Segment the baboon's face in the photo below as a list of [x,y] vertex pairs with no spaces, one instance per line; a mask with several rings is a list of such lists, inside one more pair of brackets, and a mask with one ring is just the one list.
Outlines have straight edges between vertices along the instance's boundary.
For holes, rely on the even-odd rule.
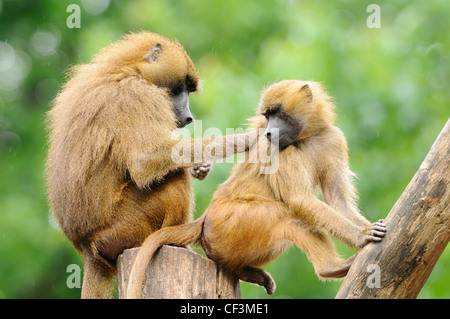
[[283,149],[288,146],[292,144],[298,137],[303,127],[303,123],[300,121],[282,111],[281,105],[276,105],[267,109],[263,114],[267,121],[267,127],[265,132],[265,136],[275,145],[278,143],[280,149]]
[[177,122],[177,126],[181,128],[187,125],[193,121],[193,117],[190,111],[189,106],[189,95],[190,91],[188,85],[188,81],[177,83],[174,87],[170,88],[170,95],[173,102],[173,110],[176,116]]
[[140,69],[142,74],[149,82],[162,88],[169,94],[173,104],[173,110],[175,114],[177,122],[177,126],[181,128],[187,125],[194,120],[189,108],[189,93],[197,91],[198,81],[198,77],[191,61],[181,47],[171,42],[158,43],[152,47],[148,53],[144,55],[144,60]]
[[312,122],[316,119],[316,123],[319,114],[317,106],[313,100],[313,95],[310,86],[303,81],[293,80],[285,80],[271,86],[264,92],[259,108],[259,113],[265,117],[265,122],[261,122],[261,126],[266,128],[265,135],[274,145],[278,144],[281,150],[282,149],[308,136]]

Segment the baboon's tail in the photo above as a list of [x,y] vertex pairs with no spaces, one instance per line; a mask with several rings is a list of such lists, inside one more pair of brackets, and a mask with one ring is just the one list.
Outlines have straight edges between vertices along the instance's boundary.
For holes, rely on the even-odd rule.
[[204,220],[203,216],[192,222],[185,224],[163,228],[151,234],[143,243],[138,253],[132,268],[129,278],[126,297],[128,299],[139,299],[141,294],[142,285],[144,278],[147,266],[156,250],[163,245],[169,245],[183,246],[188,245],[200,240],[202,232]]

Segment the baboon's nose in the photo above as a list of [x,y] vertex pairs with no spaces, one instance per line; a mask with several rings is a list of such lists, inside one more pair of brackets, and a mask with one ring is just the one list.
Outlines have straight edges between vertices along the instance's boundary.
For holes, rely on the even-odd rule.
[[178,128],[182,128],[184,127],[192,122],[193,122],[193,118],[192,116],[188,116],[177,120],[177,126]]
[[271,140],[271,132],[267,130],[266,130],[265,134],[264,134],[269,141]]

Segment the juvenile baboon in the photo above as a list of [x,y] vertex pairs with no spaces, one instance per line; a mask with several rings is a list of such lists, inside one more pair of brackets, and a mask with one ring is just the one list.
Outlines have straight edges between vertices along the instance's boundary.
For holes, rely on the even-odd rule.
[[[191,220],[192,202],[191,175],[202,180],[208,173],[211,164],[194,160],[194,151],[187,161],[177,163],[172,160],[171,153],[175,145],[181,144],[192,148],[195,140],[187,139],[180,141],[171,139],[172,132],[178,127],[182,127],[193,120],[189,108],[189,93],[197,91],[199,76],[190,58],[179,43],[149,32],[141,32],[129,35],[105,48],[88,64],[76,66],[71,69],[68,80],[55,99],[52,108],[48,114],[48,125],[50,133],[47,165],[49,202],[52,210],[64,233],[84,258],[83,298],[102,298],[111,296],[111,281],[115,274],[115,260],[124,249],[139,246],[149,234],[160,228],[185,223]],[[252,145],[247,133],[221,138],[198,140],[203,148],[211,142],[226,146],[232,144],[234,152],[241,152]],[[240,148],[235,145],[246,138],[248,143]]]
[[[246,162],[234,166],[231,176],[219,187],[203,216],[191,223],[162,229],[149,236],[142,245],[132,269],[127,294],[128,298],[139,298],[145,269],[153,253],[163,244],[186,245],[199,241],[208,257],[237,274],[240,279],[264,286],[269,295],[275,290],[275,284],[270,275],[259,267],[278,257],[292,243],[305,252],[314,267],[316,274],[321,278],[337,278],[345,276],[354,258],[343,261],[339,256],[330,234],[352,247],[360,248],[370,242],[380,241],[385,234],[386,229],[382,220],[372,224],[359,213],[356,200],[357,196],[352,181],[353,174],[348,165],[348,147],[344,134],[334,124],[334,105],[319,83],[293,80],[286,80],[271,86],[263,93],[256,116],[251,119],[253,128],[265,132],[258,135],[257,145],[250,150]],[[262,174],[261,169],[265,164],[259,162],[253,163],[248,159],[255,158],[259,147],[279,149],[278,170],[272,174]],[[317,187],[322,189],[323,201],[317,199]]]

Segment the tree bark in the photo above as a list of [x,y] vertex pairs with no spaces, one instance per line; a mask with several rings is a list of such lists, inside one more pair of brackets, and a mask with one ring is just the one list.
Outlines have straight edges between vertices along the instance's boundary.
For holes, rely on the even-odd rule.
[[[162,246],[155,254],[152,258],[147,268],[141,294],[141,299],[224,299],[228,299],[241,298],[239,279],[232,273],[219,266],[213,261],[185,248],[169,246]],[[135,259],[140,248],[127,249],[119,257],[117,262],[118,276],[118,288],[119,298],[126,298],[126,294],[129,275]]]
[[379,243],[372,243],[364,247],[358,254],[338,293],[336,298],[416,298],[450,239],[450,188],[448,187],[450,178],[450,120],[448,120],[416,174],[388,215],[385,220],[387,231],[385,238]]

